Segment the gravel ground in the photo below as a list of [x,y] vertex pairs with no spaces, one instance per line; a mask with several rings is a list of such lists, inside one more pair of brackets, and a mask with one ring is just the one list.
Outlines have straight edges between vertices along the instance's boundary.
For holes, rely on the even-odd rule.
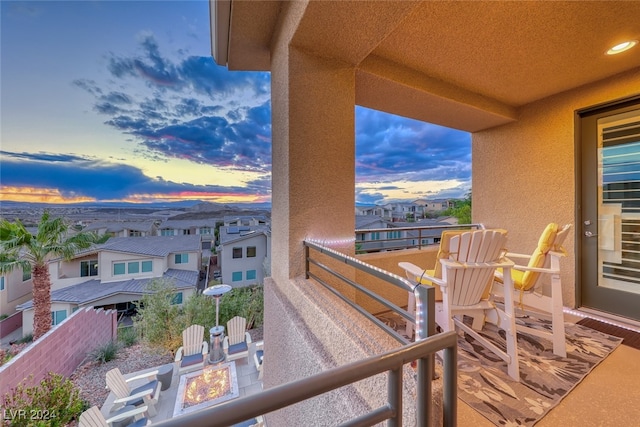
[[[153,350],[142,344],[136,344],[130,347],[120,349],[116,359],[103,364],[91,361],[86,361],[78,367],[70,377],[71,381],[80,389],[81,397],[90,403],[91,406],[95,405],[101,408],[105,401],[109,393],[105,383],[106,373],[117,366],[124,375],[146,369],[159,366],[173,361],[173,356],[170,352],[160,353],[156,350]],[[263,332],[262,328],[257,328],[249,331],[253,341],[258,341],[263,339]]]

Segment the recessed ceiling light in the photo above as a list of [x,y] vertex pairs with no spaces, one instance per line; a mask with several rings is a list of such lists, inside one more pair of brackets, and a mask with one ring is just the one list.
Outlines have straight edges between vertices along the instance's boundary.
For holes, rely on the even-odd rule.
[[614,55],[628,50],[632,48],[638,44],[638,40],[631,40],[616,45],[610,48],[607,52],[608,55]]

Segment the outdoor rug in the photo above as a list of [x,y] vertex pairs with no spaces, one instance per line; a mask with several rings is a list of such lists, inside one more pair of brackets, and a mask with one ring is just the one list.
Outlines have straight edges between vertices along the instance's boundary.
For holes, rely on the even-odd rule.
[[604,333],[618,337],[623,338],[622,344],[636,349],[640,350],[640,333],[633,330],[621,327],[590,318],[584,318],[577,322],[579,324]]
[[[520,382],[516,382],[508,376],[506,363],[478,343],[471,337],[461,334],[458,340],[458,397],[496,425],[519,426],[532,426],[554,407],[596,366],[620,344],[622,339],[576,324],[566,323],[567,358],[562,358],[553,354],[551,341],[541,338],[518,332],[518,352],[520,363]],[[486,324],[481,333],[500,348],[506,348],[504,331],[498,330],[494,325]],[[547,321],[526,317],[516,320],[534,328],[551,330],[551,323]]]

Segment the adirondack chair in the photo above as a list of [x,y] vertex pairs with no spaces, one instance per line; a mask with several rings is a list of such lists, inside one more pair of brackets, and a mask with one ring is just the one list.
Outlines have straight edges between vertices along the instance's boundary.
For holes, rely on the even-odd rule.
[[183,342],[183,346],[179,347],[176,353],[175,362],[178,368],[178,373],[181,374],[184,372],[203,368],[208,352],[208,343],[203,339],[205,330],[204,326],[198,325],[192,325],[182,331]]
[[[440,242],[435,264],[432,269],[424,269],[412,263],[406,262],[402,262],[398,263],[399,267],[405,270],[406,276],[409,281],[415,284],[421,284],[431,286],[435,286],[435,299],[438,303],[442,301],[442,293],[439,286],[436,286],[424,277],[431,277],[442,278],[442,265],[440,260],[451,257],[451,239],[469,230],[446,230],[441,233]],[[408,311],[411,315],[415,313],[415,297],[413,292],[408,292]],[[479,330],[482,326],[483,321],[483,316],[474,319],[474,323],[473,328]],[[414,326],[412,322],[407,322],[406,331],[406,336],[412,337]],[[483,296],[489,298],[492,279],[488,281],[487,288]]]
[[[550,339],[553,343],[553,353],[559,356],[566,357],[565,327],[564,323],[562,290],[560,274],[560,259],[566,255],[562,246],[571,228],[571,223],[560,228],[557,223],[550,223],[541,234],[537,247],[531,255],[515,253],[507,253],[506,256],[517,263],[511,271],[511,276],[515,292],[514,297],[518,302],[515,310],[535,317],[551,319],[552,323],[552,331],[545,331],[529,328],[522,324],[517,325],[518,330],[532,335]],[[505,291],[503,284],[504,272],[496,271],[496,283],[491,291],[497,299],[503,299]],[[542,287],[546,280],[551,281],[550,296],[542,294]],[[518,265],[518,262],[528,262],[527,265]]]
[[[423,273],[422,277],[440,288],[443,301],[436,303],[436,323],[445,331],[459,329],[472,336],[476,341],[501,358],[507,363],[509,376],[519,381],[519,368],[514,310],[512,298],[505,298],[505,308],[501,309],[495,306],[489,297],[490,293],[487,286],[493,279],[496,269],[502,268],[505,272],[509,272],[514,263],[503,257],[507,233],[503,230],[478,230],[465,232],[451,237],[449,255],[439,260],[442,266],[442,278],[436,277]],[[506,332],[506,352],[496,346],[478,333],[485,321],[493,323]],[[473,323],[469,327],[463,320],[464,314],[473,317]],[[512,284],[510,276],[505,276],[505,286],[509,288]]]
[[[138,406],[146,405],[149,416],[152,417],[156,415],[155,405],[158,401],[161,387],[161,382],[157,380],[157,370],[142,374],[126,379],[118,368],[114,368],[106,373],[106,382],[107,388],[115,395],[114,406],[114,410],[127,405]],[[129,384],[133,382],[142,380],[146,378],[146,383],[131,389]]]
[[[135,407],[133,406],[126,406],[120,410],[113,413],[109,414],[109,418],[105,419],[105,418],[97,406],[93,406],[81,414],[79,420],[79,427],[110,427],[115,423],[120,423],[122,426],[122,422],[133,417],[134,421],[125,425],[128,427],[140,427],[150,425],[152,422],[145,417],[141,417],[147,410],[146,406]],[[135,420],[136,416],[139,419]]]
[[246,319],[240,316],[236,316],[227,322],[227,336],[224,337],[223,344],[223,350],[227,361],[248,357],[249,353],[248,347],[252,340],[250,335],[246,330]]

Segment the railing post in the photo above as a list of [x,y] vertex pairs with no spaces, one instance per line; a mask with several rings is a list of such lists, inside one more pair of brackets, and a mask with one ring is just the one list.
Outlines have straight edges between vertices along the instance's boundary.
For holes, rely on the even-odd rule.
[[309,262],[310,250],[309,246],[303,243],[304,244],[305,264],[305,279],[309,280]]
[[[417,375],[417,425],[421,427],[428,427],[432,425],[431,419],[431,415],[427,409],[431,405],[432,399],[432,389],[431,382],[435,377],[435,359],[433,354],[427,357],[419,359],[417,363],[418,372]],[[426,286],[418,285],[414,288],[414,292],[416,299],[416,341],[435,335],[435,288],[431,286]]]
[[388,400],[394,412],[394,416],[388,420],[387,425],[389,427],[402,427],[402,417],[403,413],[402,404],[402,367],[388,371]]

